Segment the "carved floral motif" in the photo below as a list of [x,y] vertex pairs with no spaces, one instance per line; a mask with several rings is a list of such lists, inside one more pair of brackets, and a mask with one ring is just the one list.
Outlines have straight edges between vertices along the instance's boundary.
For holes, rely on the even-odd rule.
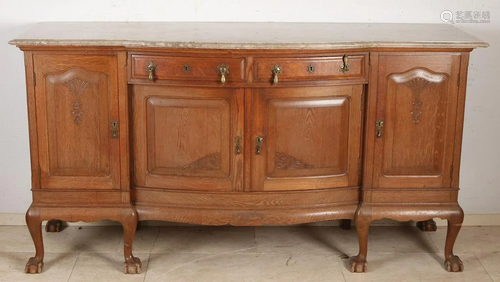
[[220,169],[221,163],[221,158],[220,153],[214,153],[197,160],[189,164],[182,166],[182,169],[196,169],[215,170]]
[[275,161],[277,170],[284,169],[310,169],[315,167],[313,166],[293,157],[287,154],[279,152],[276,152],[276,156],[275,154],[276,159]]
[[65,86],[71,91],[73,95],[75,100],[72,104],[73,108],[72,114],[75,118],[74,123],[78,125],[81,124],[82,120],[80,118],[84,113],[81,109],[83,105],[84,104],[79,101],[79,96],[83,91],[89,84],[89,83],[78,78],[74,78],[64,83]]
[[412,102],[413,108],[410,113],[413,117],[412,122],[416,124],[420,122],[419,118],[422,114],[421,107],[422,109],[421,93],[432,84],[437,84],[442,82],[445,76],[440,74],[434,74],[426,70],[422,69],[415,69],[404,74],[393,75],[393,79],[398,83],[402,83],[408,87],[412,91],[414,95],[414,101]]
[[426,80],[420,77],[418,77],[406,82],[405,85],[411,89],[414,94],[415,99],[413,103],[413,109],[410,113],[414,117],[412,121],[416,124],[419,123],[419,117],[422,113],[421,109],[422,103],[420,99],[420,94],[432,83],[428,80]]

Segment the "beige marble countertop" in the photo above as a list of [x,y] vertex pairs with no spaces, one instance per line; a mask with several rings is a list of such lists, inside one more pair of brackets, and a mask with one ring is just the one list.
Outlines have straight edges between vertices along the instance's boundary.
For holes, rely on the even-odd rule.
[[193,22],[46,22],[36,24],[27,32],[8,43],[21,46],[119,46],[135,48],[146,47],[229,49],[323,49],[412,47],[419,48],[465,48],[488,47],[487,43],[449,24],[395,24],[373,23],[235,23]]

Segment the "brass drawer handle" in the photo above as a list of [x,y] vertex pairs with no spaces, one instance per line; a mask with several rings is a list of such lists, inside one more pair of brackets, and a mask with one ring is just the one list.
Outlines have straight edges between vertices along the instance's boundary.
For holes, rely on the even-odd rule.
[[154,73],[156,72],[157,66],[152,60],[148,65],[147,68],[147,72],[148,70],[149,75],[148,77],[149,81],[153,81],[154,79]]
[[343,63],[340,67],[339,71],[343,73],[344,74],[348,72],[349,72],[350,68],[350,67],[348,63],[349,59],[347,55],[345,55],[342,57],[342,61]]
[[377,138],[381,138],[382,136],[382,130],[384,125],[384,121],[380,120],[376,121],[376,136]]
[[278,75],[281,74],[282,67],[277,64],[275,64],[271,69],[271,71],[274,77],[273,81],[273,85],[277,85],[279,81],[278,80]]
[[260,136],[256,137],[256,154],[259,155],[261,154],[261,151],[264,138]]
[[238,136],[234,138],[235,144],[235,154],[237,155],[241,154],[241,146],[242,138],[239,136]]
[[229,74],[229,66],[223,63],[224,64],[219,65],[218,68],[218,72],[221,76],[221,84],[224,85],[225,85],[226,81],[226,75]]

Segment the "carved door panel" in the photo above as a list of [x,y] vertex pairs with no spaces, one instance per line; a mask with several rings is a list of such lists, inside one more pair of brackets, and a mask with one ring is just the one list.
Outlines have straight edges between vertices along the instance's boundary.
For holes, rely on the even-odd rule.
[[[358,185],[358,168],[360,153],[360,140],[363,85],[351,85],[349,86],[316,87],[272,88],[256,89],[252,94],[254,116],[251,140],[246,142],[252,142],[251,159],[251,190],[256,191],[296,190],[319,189],[354,186]],[[256,142],[258,137],[263,137],[259,151]]]
[[221,191],[242,190],[243,180],[243,102],[243,89],[225,88],[202,88],[135,85],[133,89],[133,133],[135,172],[135,185],[145,187],[176,189]]
[[119,189],[119,139],[112,136],[112,121],[118,121],[118,90],[117,59],[113,56],[77,55],[34,55],[36,107],[41,188],[48,188]]
[[457,84],[460,64],[460,56],[453,54],[441,54],[424,53],[409,55],[387,54],[379,56],[379,74],[377,104],[377,120],[383,120],[383,126],[380,131],[381,136],[376,139],[375,144],[374,167],[374,187],[396,188],[441,187],[449,187],[451,180],[458,88]]

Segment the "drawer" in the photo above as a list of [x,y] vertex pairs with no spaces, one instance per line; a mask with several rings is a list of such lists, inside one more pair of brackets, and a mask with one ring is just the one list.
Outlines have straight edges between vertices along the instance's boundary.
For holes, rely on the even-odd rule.
[[344,55],[321,57],[291,58],[255,58],[254,81],[259,82],[274,82],[274,77],[273,70],[277,64],[280,68],[280,72],[278,75],[278,82],[285,82],[307,80],[331,80],[344,79],[348,80],[353,79],[364,79],[366,74],[366,54],[356,54],[350,55],[346,55],[348,68],[342,68],[344,64]]
[[209,57],[187,57],[171,56],[153,55],[131,54],[131,80],[149,80],[149,73],[148,66],[152,63],[154,64],[153,77],[153,82],[159,80],[191,80],[221,82],[221,74],[219,68],[224,65],[228,67],[229,73],[225,74],[225,78],[226,82],[239,82],[244,81],[245,58]]

